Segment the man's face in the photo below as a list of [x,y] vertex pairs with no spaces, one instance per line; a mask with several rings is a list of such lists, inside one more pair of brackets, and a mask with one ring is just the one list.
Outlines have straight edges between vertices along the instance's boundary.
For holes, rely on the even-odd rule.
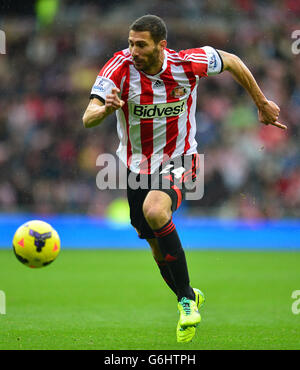
[[129,33],[129,37],[128,39],[130,52],[132,56],[134,65],[137,70],[140,70],[150,74],[155,73],[157,69],[161,62],[161,57],[166,41],[164,40],[160,41],[157,45],[153,40],[149,31],[138,32],[131,30]]

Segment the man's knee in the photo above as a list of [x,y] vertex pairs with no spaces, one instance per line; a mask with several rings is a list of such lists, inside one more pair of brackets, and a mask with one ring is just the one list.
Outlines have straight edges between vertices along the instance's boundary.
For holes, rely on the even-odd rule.
[[148,223],[153,230],[158,229],[164,226],[170,219],[172,214],[171,209],[171,201],[168,195],[164,193],[160,192],[160,194],[152,194],[145,199],[143,206],[143,213]]
[[154,229],[154,230],[164,226],[167,222],[169,218],[168,217],[168,213],[164,208],[159,205],[151,205],[149,206],[145,206],[143,210],[145,218],[150,226],[150,227]]

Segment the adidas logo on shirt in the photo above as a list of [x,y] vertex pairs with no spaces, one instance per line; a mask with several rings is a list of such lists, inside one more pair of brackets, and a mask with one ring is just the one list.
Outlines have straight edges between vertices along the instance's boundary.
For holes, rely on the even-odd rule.
[[162,81],[158,80],[156,80],[153,85],[154,88],[160,88],[158,87],[162,86]]

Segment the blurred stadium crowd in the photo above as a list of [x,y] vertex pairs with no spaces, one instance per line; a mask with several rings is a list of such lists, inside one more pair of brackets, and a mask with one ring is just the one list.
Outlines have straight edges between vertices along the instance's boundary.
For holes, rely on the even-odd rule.
[[102,65],[117,51],[127,47],[128,28],[134,19],[149,12],[164,17],[169,30],[168,47],[177,50],[207,45],[237,54],[251,70],[266,96],[281,107],[280,121],[288,126],[288,131],[284,132],[277,128],[258,124],[256,108],[248,94],[232,79],[228,72],[201,80],[198,93],[197,131],[198,151],[205,154],[205,191],[202,200],[185,203],[187,213],[221,217],[266,218],[300,217],[300,54],[296,55],[292,52],[292,31],[299,29],[300,3],[296,0],[231,0],[205,1],[187,0],[67,1],[54,1],[48,12],[43,9],[43,1],[37,2],[27,14],[14,13],[9,6],[0,12],[0,28],[6,32],[7,48],[6,55],[0,55],[0,204],[2,212],[29,211],[46,213],[67,212],[82,212],[92,215],[104,215],[108,205],[115,197],[125,196],[125,191],[111,190],[99,191],[96,186],[96,176],[99,170],[95,162],[100,153],[115,153],[118,143],[115,117],[110,117],[100,128],[83,129],[81,117],[89,101],[90,89]]

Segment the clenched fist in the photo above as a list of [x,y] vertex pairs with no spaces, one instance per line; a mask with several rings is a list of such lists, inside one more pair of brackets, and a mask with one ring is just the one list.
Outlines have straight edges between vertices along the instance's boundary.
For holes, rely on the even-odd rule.
[[112,113],[116,110],[121,108],[124,104],[124,101],[119,98],[118,93],[121,91],[117,88],[112,88],[111,94],[109,94],[106,96],[105,103],[105,109],[106,113]]

